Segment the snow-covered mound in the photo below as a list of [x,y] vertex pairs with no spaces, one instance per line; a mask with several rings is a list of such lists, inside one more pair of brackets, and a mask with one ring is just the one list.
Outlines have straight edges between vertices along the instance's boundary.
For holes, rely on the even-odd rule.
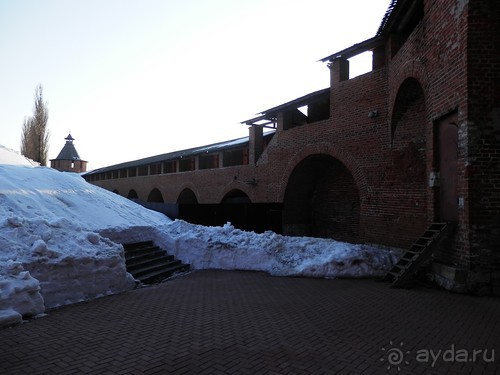
[[0,164],[0,325],[19,321],[21,317],[40,314],[47,308],[78,302],[131,289],[136,284],[126,270],[122,245],[100,235],[100,231],[111,228],[115,231],[133,231],[138,228],[161,225],[172,221],[164,215],[144,208],[115,194],[87,183],[77,174],[59,172],[51,168]]
[[0,147],[0,215],[0,326],[21,321],[22,316],[31,316],[44,313],[45,309],[86,300],[131,289],[136,284],[131,275],[126,271],[122,243],[151,240],[195,269],[211,268],[265,271],[273,275],[285,275],[319,277],[365,277],[381,275],[397,260],[396,251],[365,245],[355,245],[331,240],[302,237],[286,237],[270,232],[259,234],[238,230],[228,223],[222,227],[207,227],[190,224],[180,220],[173,221],[164,215],[147,209],[123,197],[87,183],[77,174],[59,172],[54,169],[10,162],[14,157]]
[[39,165],[39,163],[27,158],[13,150],[0,145],[0,164],[17,165],[31,166],[33,167]]

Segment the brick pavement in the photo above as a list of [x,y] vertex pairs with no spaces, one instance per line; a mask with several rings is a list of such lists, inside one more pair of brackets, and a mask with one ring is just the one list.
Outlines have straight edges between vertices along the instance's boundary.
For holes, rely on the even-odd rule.
[[[0,330],[0,374],[299,374],[500,374],[500,298],[458,295],[423,287],[408,290],[392,289],[387,284],[370,280],[333,280],[272,277],[261,273],[206,270],[194,272],[161,284],[50,311],[46,317],[13,327]],[[403,358],[391,357],[403,353]]]

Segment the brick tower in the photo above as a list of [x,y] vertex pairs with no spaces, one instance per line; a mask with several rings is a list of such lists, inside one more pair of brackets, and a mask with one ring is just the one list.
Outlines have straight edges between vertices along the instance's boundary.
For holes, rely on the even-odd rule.
[[51,167],[60,171],[73,172],[79,173],[86,172],[87,165],[87,161],[82,160],[79,155],[73,143],[74,139],[70,134],[65,138],[66,142],[56,159],[50,159]]

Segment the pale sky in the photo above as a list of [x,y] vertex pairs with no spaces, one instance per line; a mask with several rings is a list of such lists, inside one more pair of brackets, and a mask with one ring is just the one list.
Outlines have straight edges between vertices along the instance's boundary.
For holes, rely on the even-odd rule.
[[[23,119],[32,115],[35,87],[41,83],[49,112],[48,128],[50,132],[49,159],[55,158],[65,143],[64,138],[71,132],[81,158],[89,162],[89,170],[136,159],[232,139],[248,135],[248,128],[239,122],[253,117],[259,112],[329,86],[329,69],[319,59],[374,36],[391,0],[127,0],[0,0],[0,144],[19,151]],[[352,74],[366,70],[366,63],[351,63]]]

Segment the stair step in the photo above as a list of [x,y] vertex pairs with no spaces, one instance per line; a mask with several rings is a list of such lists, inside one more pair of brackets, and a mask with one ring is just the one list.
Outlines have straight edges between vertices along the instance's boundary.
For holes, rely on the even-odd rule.
[[394,268],[396,267],[401,269],[405,269],[409,267],[410,266],[412,262],[411,261],[407,261],[402,263],[400,262],[398,262],[395,266],[394,264]]
[[433,230],[427,229],[425,233],[424,234],[425,237],[428,237],[433,238],[442,231],[440,230]]
[[400,273],[408,268],[407,266],[403,265],[396,265],[394,266],[392,271],[395,272],[396,272]]
[[189,271],[190,265],[186,264],[180,264],[173,266],[166,269],[154,271],[137,277],[141,282],[146,283],[152,283],[160,281],[172,276],[177,273]]
[[432,223],[429,228],[430,229],[437,229],[441,230],[445,228],[447,225],[447,223]]
[[427,242],[433,239],[435,237],[433,236],[427,237],[423,236],[419,238],[426,241],[427,241]]
[[141,241],[143,242],[123,244],[125,257],[125,262],[127,270],[134,278],[146,284],[158,282],[171,276],[175,273],[184,272],[188,271],[191,265],[183,264],[180,260],[176,260],[174,256],[167,254],[164,250],[157,246],[151,241]]
[[141,241],[143,242],[134,243],[130,243],[122,244],[125,250],[132,249],[136,249],[145,247],[149,247],[154,246],[153,242],[151,241]]
[[159,250],[150,253],[142,254],[130,257],[126,255],[126,257],[125,255],[127,267],[130,266],[138,264],[149,260],[156,259],[166,256],[170,256],[171,255],[167,255],[164,251],[159,249]]
[[157,246],[151,246],[149,247],[145,247],[139,248],[129,249],[125,251],[125,256],[130,258],[133,257],[141,255],[153,253],[158,251],[161,249]]
[[135,274],[138,270],[152,268],[150,267],[155,267],[159,265],[166,264],[175,260],[174,256],[170,255],[162,255],[162,256],[154,258],[146,259],[142,261],[129,264],[127,262],[127,270],[131,273]]
[[410,250],[416,251],[420,251],[425,248],[427,247],[427,245],[413,244],[412,244],[410,248]]
[[416,240],[414,244],[416,245],[420,245],[424,246],[428,245],[428,244],[432,239],[433,238],[420,237],[420,238]]
[[134,277],[138,278],[149,273],[159,271],[170,268],[170,267],[175,266],[182,264],[179,260],[175,260],[171,261],[162,261],[156,264],[140,268],[137,269],[132,272],[131,272]]

